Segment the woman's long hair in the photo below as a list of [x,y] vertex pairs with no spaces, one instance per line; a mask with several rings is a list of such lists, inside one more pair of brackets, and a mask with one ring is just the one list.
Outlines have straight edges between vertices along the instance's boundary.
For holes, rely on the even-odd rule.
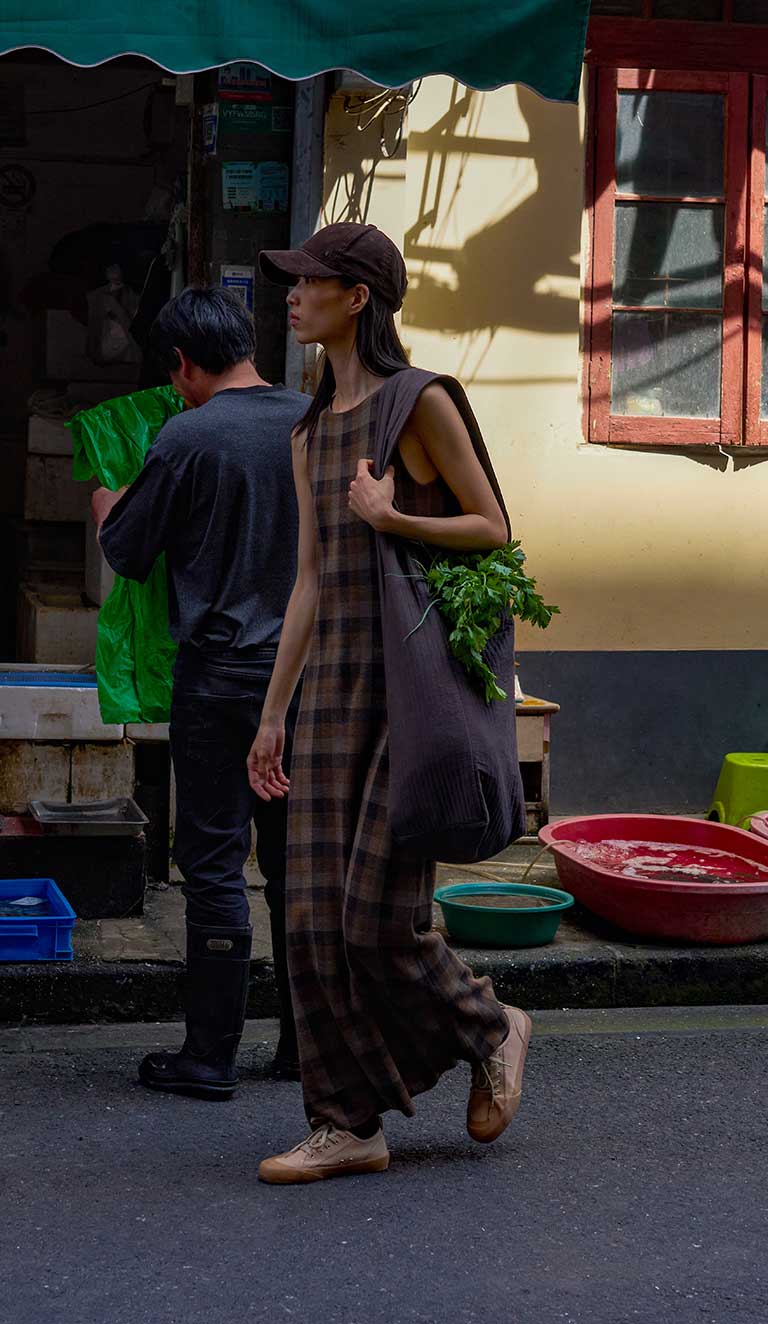
[[[372,289],[366,304],[357,318],[356,352],[364,368],[369,372],[381,377],[389,377],[410,366],[409,359],[398,335],[392,311]],[[331,363],[326,356],[318,388],[310,405],[299,426],[299,430],[305,433],[307,444],[313,439],[321,413],[330,405],[336,390],[335,377]],[[341,278],[344,288],[353,288],[357,281]]]

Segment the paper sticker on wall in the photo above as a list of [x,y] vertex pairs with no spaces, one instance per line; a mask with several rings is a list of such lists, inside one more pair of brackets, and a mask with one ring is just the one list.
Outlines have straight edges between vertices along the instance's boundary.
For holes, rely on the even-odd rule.
[[225,210],[252,211],[257,209],[258,166],[251,162],[223,162],[222,167],[222,188],[223,206]]
[[222,193],[224,209],[238,211],[288,211],[289,174],[288,165],[278,162],[265,162],[258,164],[251,162],[224,162],[222,166]]
[[222,264],[220,270],[220,278],[222,286],[233,291],[243,302],[249,311],[253,311],[254,295],[255,270],[253,266],[238,266]]
[[285,212],[288,208],[289,178],[288,165],[278,162],[265,162],[260,164],[258,171],[258,186],[259,206],[261,210]]
[[261,103],[237,102],[222,102],[220,114],[222,138],[240,137],[270,132],[271,117],[269,108]]
[[261,66],[251,63],[239,62],[220,67],[218,77],[219,94],[222,99],[242,101],[272,101],[272,83],[271,74]]
[[202,116],[203,138],[203,148],[205,155],[212,156],[216,154],[218,141],[219,109],[218,103],[211,103],[203,107]]

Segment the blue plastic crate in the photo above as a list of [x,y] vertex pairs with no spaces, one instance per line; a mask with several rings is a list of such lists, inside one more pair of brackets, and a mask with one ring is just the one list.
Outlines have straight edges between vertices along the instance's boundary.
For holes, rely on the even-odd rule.
[[38,915],[27,914],[16,916],[0,915],[0,962],[26,962],[50,960],[66,961],[73,959],[72,944],[72,931],[76,917],[73,909],[53,880],[45,878],[0,880],[0,908],[12,900],[17,900],[24,897],[39,897],[47,900],[49,913]]
[[97,676],[92,673],[62,672],[37,670],[20,671],[12,670],[0,670],[0,686],[44,688],[83,688],[92,689],[97,687]]

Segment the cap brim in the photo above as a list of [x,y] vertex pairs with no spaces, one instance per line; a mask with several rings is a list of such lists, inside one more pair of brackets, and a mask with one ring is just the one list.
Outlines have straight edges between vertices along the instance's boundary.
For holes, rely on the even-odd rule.
[[331,278],[340,274],[303,250],[285,250],[263,251],[259,254],[259,262],[260,270],[267,280],[278,284],[291,285],[303,277]]

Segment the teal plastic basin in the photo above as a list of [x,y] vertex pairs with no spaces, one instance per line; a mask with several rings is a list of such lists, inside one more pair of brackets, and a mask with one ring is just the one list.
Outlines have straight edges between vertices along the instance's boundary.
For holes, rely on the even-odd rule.
[[[435,890],[435,899],[441,907],[447,930],[452,937],[465,944],[496,947],[526,947],[543,945],[552,941],[558,929],[563,912],[574,904],[574,896],[562,890],[536,885],[494,882],[448,884]],[[469,898],[480,896],[515,896],[545,899],[552,904],[510,908],[499,906],[478,906],[470,903]]]

